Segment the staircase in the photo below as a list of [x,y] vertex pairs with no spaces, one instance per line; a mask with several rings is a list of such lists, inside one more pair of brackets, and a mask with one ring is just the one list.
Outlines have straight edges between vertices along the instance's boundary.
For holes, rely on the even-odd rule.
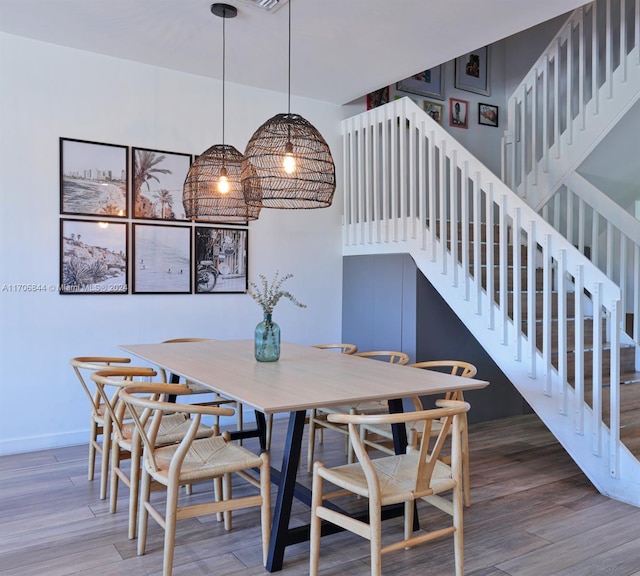
[[[512,181],[513,189],[492,173],[416,105],[406,97],[344,121],[344,255],[392,253],[410,253],[420,269],[601,492],[640,507],[640,399],[637,308],[630,332],[625,331],[629,297],[627,277],[618,285],[611,262],[602,270],[585,255],[584,245],[555,230],[544,205],[575,176],[573,172],[590,146],[583,142],[592,123],[579,117],[588,107],[571,104],[563,125],[561,113],[553,112],[559,127],[553,134],[551,145],[543,155],[540,133],[532,138],[534,154],[528,161],[519,148],[525,134],[524,125],[505,139],[505,178]],[[634,0],[634,26],[624,23],[620,28],[634,31],[634,47],[626,51],[632,63],[620,57],[603,82],[592,84],[599,92],[614,91],[608,84],[621,66],[626,67],[626,83],[638,69],[638,0]],[[621,0],[617,13],[610,0],[602,0],[607,14],[627,14],[629,3]],[[625,271],[633,278],[640,278],[640,259],[632,248],[637,265]],[[560,45],[559,60],[574,61],[571,50]],[[528,123],[533,114],[510,105]],[[580,136],[574,131],[575,123],[585,126]],[[563,67],[552,65],[553,75],[558,75]],[[559,154],[554,146],[573,151]],[[638,279],[632,299],[638,299]],[[600,113],[606,107],[600,97]],[[566,75],[575,85],[574,74]],[[600,7],[590,7],[598,15]]]

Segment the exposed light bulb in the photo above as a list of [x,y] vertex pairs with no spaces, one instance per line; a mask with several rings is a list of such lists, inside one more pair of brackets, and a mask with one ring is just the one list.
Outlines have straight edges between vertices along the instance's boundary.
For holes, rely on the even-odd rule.
[[287,142],[285,149],[285,154],[283,162],[283,166],[284,170],[287,174],[291,174],[295,172],[296,168],[296,162],[295,157],[293,153],[293,146],[291,142]]
[[229,192],[230,187],[227,175],[227,169],[223,166],[220,172],[220,176],[217,182],[217,188],[219,193],[224,194]]

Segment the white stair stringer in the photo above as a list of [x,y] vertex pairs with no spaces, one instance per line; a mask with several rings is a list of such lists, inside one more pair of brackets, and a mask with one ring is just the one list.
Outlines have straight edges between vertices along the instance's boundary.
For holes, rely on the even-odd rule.
[[[444,272],[442,261],[432,258],[431,254],[442,254],[442,245],[434,251],[424,249],[419,238],[408,238],[404,240],[388,242],[369,242],[343,246],[343,254],[347,256],[371,254],[406,253],[411,255],[417,266],[496,363],[589,479],[600,492],[610,497],[640,507],[640,463],[623,444],[615,443],[615,455],[608,452],[612,444],[608,429],[595,430],[592,417],[584,417],[584,428],[577,434],[574,413],[571,409],[563,414],[558,396],[544,393],[547,374],[539,370],[537,376],[532,376],[528,363],[516,359],[512,339],[502,343],[502,329],[498,323],[494,329],[488,328],[486,315],[476,313],[477,305],[473,298],[466,298],[463,268],[459,265],[447,264]],[[564,390],[566,404],[571,407],[578,401],[573,388],[569,387]],[[594,440],[600,433],[602,450],[599,454],[594,451]],[[549,375],[554,382],[551,387],[558,388],[558,373],[554,371]],[[611,458],[617,459],[617,472],[612,474]],[[481,307],[488,306],[486,295],[483,291]],[[514,330],[512,321],[507,319],[509,332]],[[541,355],[537,352],[537,361],[541,363]],[[494,305],[496,317],[500,314]],[[408,226],[413,227],[417,222],[411,222]],[[401,228],[405,223],[394,224]],[[591,414],[589,407],[584,408]]]

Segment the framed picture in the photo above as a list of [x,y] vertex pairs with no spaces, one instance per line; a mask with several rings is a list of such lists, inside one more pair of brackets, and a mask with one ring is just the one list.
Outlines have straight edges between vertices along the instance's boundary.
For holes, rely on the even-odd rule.
[[60,137],[60,213],[65,214],[96,216],[127,217],[128,148],[124,146],[70,139]]
[[443,121],[443,105],[441,104],[425,100],[423,103],[423,107],[426,113],[433,119],[441,125]]
[[182,202],[182,194],[184,182],[190,167],[192,158],[190,154],[174,153],[138,148],[133,148],[133,176],[132,180],[133,188],[133,217],[140,219],[175,220],[187,220]]
[[127,223],[115,221],[82,220],[60,219],[60,294],[128,294],[127,275]]
[[248,251],[248,229],[195,226],[195,293],[199,294],[218,293],[245,293],[247,289]]
[[388,103],[390,100],[390,93],[388,85],[387,87],[383,88],[367,94],[366,101],[367,110],[369,110]]
[[468,101],[454,98],[449,98],[449,106],[450,110],[449,121],[450,126],[462,128],[468,128]]
[[488,46],[485,46],[459,57],[455,61],[455,88],[487,96],[490,96],[490,50]]
[[498,108],[499,107],[483,103],[478,103],[478,124],[485,125],[494,127],[498,127]]
[[396,88],[401,91],[444,100],[444,96],[442,72],[442,64],[433,68],[421,72],[396,83]]
[[174,294],[191,293],[191,227],[172,225],[144,224],[133,224],[133,293],[170,293]]

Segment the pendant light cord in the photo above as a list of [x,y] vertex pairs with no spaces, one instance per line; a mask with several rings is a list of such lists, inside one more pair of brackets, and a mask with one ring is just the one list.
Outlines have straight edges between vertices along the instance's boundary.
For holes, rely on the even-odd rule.
[[289,0],[288,5],[288,114],[290,114],[291,88],[291,6],[292,0]]
[[[226,65],[225,66],[226,59],[226,39],[225,35],[226,13],[226,8],[222,16],[223,25],[223,32],[222,37],[223,41],[222,60],[223,60],[222,65],[222,143],[224,147],[225,142],[225,79]],[[223,149],[223,159],[224,157],[224,148]]]

